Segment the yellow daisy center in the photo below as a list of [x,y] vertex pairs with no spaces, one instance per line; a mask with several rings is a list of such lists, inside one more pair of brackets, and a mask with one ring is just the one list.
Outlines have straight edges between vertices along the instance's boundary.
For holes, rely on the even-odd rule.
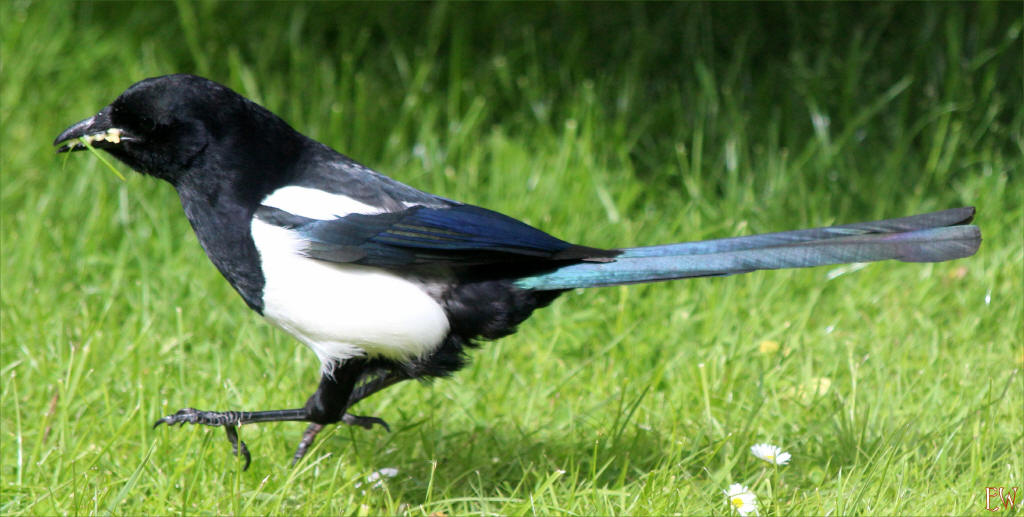
[[742,507],[744,504],[743,499],[737,496],[731,499],[731,504],[736,507]]

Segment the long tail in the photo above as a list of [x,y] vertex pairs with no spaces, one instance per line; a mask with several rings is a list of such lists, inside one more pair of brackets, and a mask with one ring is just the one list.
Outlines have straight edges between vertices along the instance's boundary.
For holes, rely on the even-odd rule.
[[693,277],[722,276],[761,270],[804,267],[895,259],[906,262],[937,262],[972,256],[980,246],[981,238],[979,227],[970,224],[975,211],[972,206],[907,217],[880,221],[705,241],[625,249],[612,262],[582,262],[516,281],[518,287],[536,290],[555,290],[641,283]]

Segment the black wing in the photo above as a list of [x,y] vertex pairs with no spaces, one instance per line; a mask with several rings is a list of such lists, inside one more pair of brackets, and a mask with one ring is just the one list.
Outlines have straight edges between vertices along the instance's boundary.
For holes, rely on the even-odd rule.
[[303,251],[310,257],[322,260],[392,268],[404,266],[436,264],[471,265],[506,263],[526,264],[550,261],[604,261],[619,254],[618,250],[604,250],[571,244],[505,215],[475,206],[461,204],[443,208],[416,206],[400,211],[369,215],[354,214],[331,220],[308,219],[266,206],[260,207],[256,215],[260,220],[291,230],[307,244]]

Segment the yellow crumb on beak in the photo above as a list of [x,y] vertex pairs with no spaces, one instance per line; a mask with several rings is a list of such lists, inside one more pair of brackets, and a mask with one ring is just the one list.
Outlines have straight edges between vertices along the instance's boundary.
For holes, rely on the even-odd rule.
[[85,136],[83,138],[90,143],[92,142],[107,141],[114,144],[120,143],[123,131],[117,128],[111,128],[104,132]]

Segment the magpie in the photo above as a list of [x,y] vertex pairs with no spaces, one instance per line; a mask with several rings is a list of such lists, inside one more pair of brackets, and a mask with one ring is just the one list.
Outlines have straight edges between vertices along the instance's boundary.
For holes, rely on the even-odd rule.
[[175,188],[187,218],[207,256],[250,308],[312,349],[321,363],[319,386],[301,408],[265,411],[209,411],[187,408],[159,419],[153,426],[189,423],[224,427],[235,454],[243,453],[246,469],[252,459],[245,443],[238,439],[236,426],[256,422],[299,421],[308,423],[292,461],[300,461],[323,427],[332,423],[389,428],[382,419],[349,412],[356,403],[398,382],[448,376],[466,364],[466,352],[483,342],[509,335],[534,311],[571,289],[727,275],[763,270],[873,261],[936,262],[968,257],[980,248],[980,230],[972,222],[973,206],[880,221],[704,241],[619,249],[602,249],[569,243],[500,213],[426,193],[385,176],[300,133],[271,112],[219,83],[192,75],[178,74],[145,79],[131,86],[100,112],[67,128],[56,139],[57,153],[100,148],[139,173],[164,180]]

